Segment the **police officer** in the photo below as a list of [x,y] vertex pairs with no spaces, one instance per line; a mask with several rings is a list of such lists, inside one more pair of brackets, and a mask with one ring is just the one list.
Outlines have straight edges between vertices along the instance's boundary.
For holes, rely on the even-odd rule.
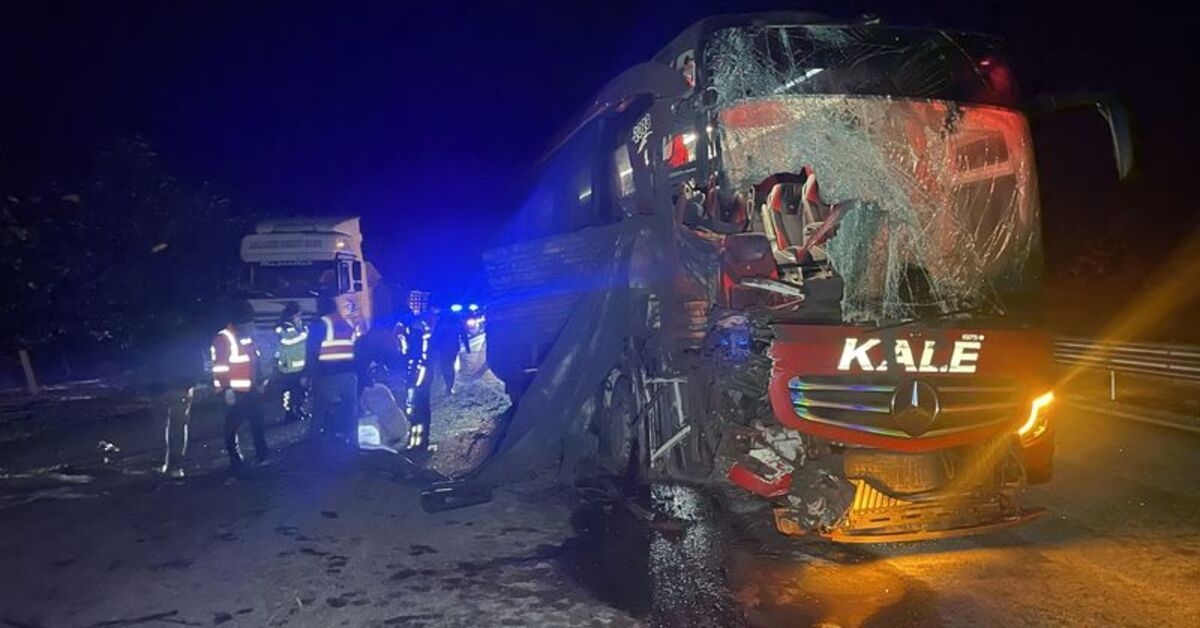
[[307,351],[308,329],[302,320],[300,305],[293,301],[286,305],[275,328],[278,344],[276,356],[276,370],[279,375],[285,423],[297,422],[303,418],[303,409],[307,394],[306,378],[304,372],[307,362]]
[[243,421],[250,423],[255,446],[256,457],[261,465],[269,460],[269,452],[265,437],[261,404],[263,391],[267,382],[261,367],[259,352],[253,341],[253,311],[249,303],[242,302],[235,305],[229,324],[215,336],[210,347],[214,389],[223,396],[227,408],[224,431],[226,448],[230,459],[231,470],[236,472],[244,469],[244,463],[239,447],[238,432]]
[[326,297],[319,300],[318,309],[320,317],[309,334],[307,367],[312,376],[312,387],[314,406],[314,429],[320,429],[347,444],[351,444],[357,433],[358,409],[358,382],[355,346],[358,334],[356,328],[342,316],[334,299]]

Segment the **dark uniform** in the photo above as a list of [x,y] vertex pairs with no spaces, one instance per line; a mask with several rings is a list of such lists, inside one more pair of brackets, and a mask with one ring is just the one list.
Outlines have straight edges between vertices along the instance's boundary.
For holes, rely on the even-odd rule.
[[408,449],[423,450],[428,447],[428,437],[431,420],[431,411],[430,396],[431,380],[428,371],[430,328],[428,324],[423,318],[414,316],[407,321],[403,331],[405,340],[406,384],[406,409],[412,424],[408,444]]
[[460,348],[468,354],[470,350],[469,338],[464,319],[456,312],[443,312],[435,323],[430,340],[430,349],[436,372],[440,374],[446,386],[447,394],[453,394],[455,390],[456,366]]

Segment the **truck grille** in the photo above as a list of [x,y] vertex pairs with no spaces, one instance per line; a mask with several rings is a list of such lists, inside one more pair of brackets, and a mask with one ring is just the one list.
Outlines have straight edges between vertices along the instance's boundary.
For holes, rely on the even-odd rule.
[[[797,416],[805,420],[877,434],[903,438],[915,437],[899,427],[893,416],[893,399],[900,381],[896,378],[870,377],[848,384],[844,377],[793,377],[788,384],[792,405]],[[1012,420],[1022,409],[1020,389],[1012,379],[966,378],[924,380],[936,393],[938,411],[929,429],[918,436],[937,436]]]

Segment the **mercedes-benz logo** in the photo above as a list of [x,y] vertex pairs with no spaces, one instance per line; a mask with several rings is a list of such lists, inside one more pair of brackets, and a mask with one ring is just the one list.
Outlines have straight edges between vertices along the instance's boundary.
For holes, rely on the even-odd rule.
[[913,437],[920,436],[929,430],[940,412],[940,402],[935,388],[929,383],[919,380],[907,380],[901,382],[896,389],[891,402],[892,418],[903,431]]

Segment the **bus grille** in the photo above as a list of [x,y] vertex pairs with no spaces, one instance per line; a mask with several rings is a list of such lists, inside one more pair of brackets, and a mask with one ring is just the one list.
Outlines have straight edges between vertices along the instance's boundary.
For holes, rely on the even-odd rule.
[[[897,425],[893,415],[893,399],[900,381],[896,378],[867,377],[847,384],[845,377],[793,377],[788,385],[793,408],[799,419],[876,434],[902,438],[915,438]],[[1022,410],[1020,387],[1011,379],[973,377],[924,380],[936,393],[939,410],[929,429],[919,437],[938,436],[1013,420]]]

